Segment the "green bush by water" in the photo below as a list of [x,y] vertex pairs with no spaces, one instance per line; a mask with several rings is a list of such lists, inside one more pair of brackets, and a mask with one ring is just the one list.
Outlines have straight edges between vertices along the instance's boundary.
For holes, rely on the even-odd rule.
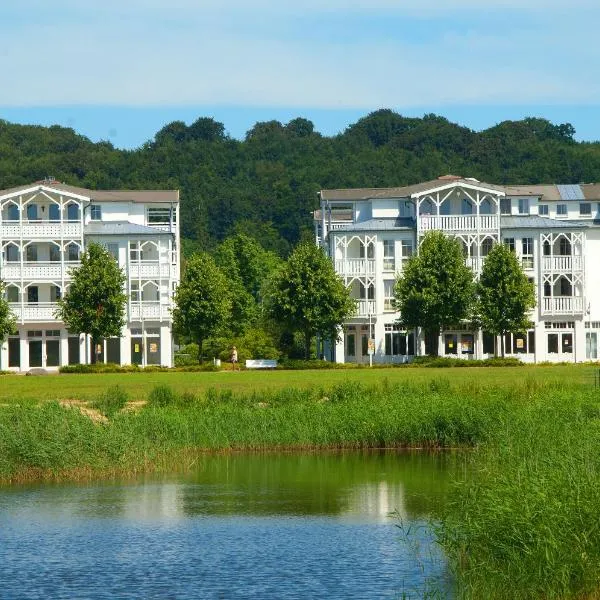
[[99,411],[101,414],[110,419],[114,417],[117,413],[125,408],[128,400],[128,394],[124,389],[117,385],[108,388],[96,401],[91,404],[91,407]]

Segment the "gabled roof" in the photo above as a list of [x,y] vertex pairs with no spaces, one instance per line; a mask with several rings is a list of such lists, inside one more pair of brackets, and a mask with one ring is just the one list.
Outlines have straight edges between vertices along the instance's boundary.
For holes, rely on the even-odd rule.
[[160,235],[171,235],[170,231],[164,231],[160,229],[127,222],[92,222],[84,226],[84,231],[85,235],[99,235],[103,236],[120,235],[134,235],[136,236],[143,235],[155,236]]
[[463,186],[471,188],[479,188],[499,193],[504,195],[504,187],[482,182],[472,178],[464,178],[456,176],[443,176],[437,179],[412,185],[400,187],[382,188],[367,188],[345,189],[322,190],[320,193],[323,200],[351,201],[377,199],[382,199],[409,198],[418,196],[424,193],[436,190],[459,186]]
[[50,193],[55,192],[69,194],[88,199],[91,201],[106,202],[125,202],[148,203],[175,203],[179,202],[179,190],[92,190],[62,183],[52,180],[44,180],[3,190],[0,190],[0,198],[16,195],[20,193],[33,193],[37,191],[43,190]]

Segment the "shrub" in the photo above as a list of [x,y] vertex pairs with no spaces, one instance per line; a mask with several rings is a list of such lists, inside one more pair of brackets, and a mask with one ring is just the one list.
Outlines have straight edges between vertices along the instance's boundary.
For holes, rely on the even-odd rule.
[[168,385],[156,385],[151,391],[148,397],[148,406],[157,407],[162,407],[171,406],[179,403],[180,398]]
[[117,385],[108,388],[91,406],[96,409],[105,416],[111,420],[117,413],[125,407],[128,400],[128,394],[124,389]]

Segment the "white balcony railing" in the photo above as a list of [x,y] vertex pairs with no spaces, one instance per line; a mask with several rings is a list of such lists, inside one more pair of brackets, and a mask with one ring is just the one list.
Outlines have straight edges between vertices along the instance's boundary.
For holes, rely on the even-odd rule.
[[542,309],[543,314],[547,314],[558,315],[583,313],[584,307],[584,302],[582,297],[566,297],[544,297]]
[[[60,280],[63,275],[61,263],[54,261],[37,261],[33,262],[28,262],[24,263],[22,269],[20,263],[6,263],[0,267],[0,279],[7,281],[11,281],[23,279],[26,280]],[[81,263],[78,261],[64,262],[64,276],[68,278],[70,269],[79,267]]]
[[130,302],[129,309],[130,319],[135,321],[144,319],[155,320],[163,320],[171,318],[170,305],[155,301],[141,301],[139,302]]
[[26,303],[22,305],[19,303],[10,303],[9,305],[11,309],[18,321],[33,321],[44,322],[55,321],[56,319],[54,315],[59,304],[52,302],[40,302],[38,303]]
[[446,216],[440,215],[420,215],[418,218],[418,228],[423,232],[432,230],[455,231],[471,231],[494,232],[498,231],[499,225],[499,219],[497,215],[450,215]]
[[371,275],[375,274],[375,261],[372,259],[348,259],[344,260],[335,260],[335,269],[338,274],[348,276]]
[[129,273],[131,278],[139,278],[148,279],[173,277],[174,266],[167,263],[160,263],[157,261],[143,261],[139,262],[132,262],[129,266]]
[[543,270],[546,272],[562,272],[583,271],[583,258],[580,256],[543,256]]
[[465,260],[466,265],[474,271],[474,272],[479,273],[483,267],[483,263],[485,259],[482,257],[466,257]]
[[357,300],[357,316],[364,317],[371,315],[376,315],[376,305],[375,300]]
[[2,224],[1,230],[3,239],[18,239],[22,238],[29,239],[58,239],[63,238],[76,239],[81,237],[82,233],[81,223],[77,222],[68,222],[64,223],[54,222],[41,221],[37,222],[24,222],[22,226],[18,223]]

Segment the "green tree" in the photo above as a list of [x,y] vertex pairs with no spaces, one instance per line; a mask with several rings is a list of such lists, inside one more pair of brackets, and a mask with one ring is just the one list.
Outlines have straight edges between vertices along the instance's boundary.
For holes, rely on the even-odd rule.
[[[16,321],[14,315],[10,309],[9,304],[5,296],[5,284],[0,279],[0,347],[10,333],[11,334],[15,329]],[[2,369],[2,365],[0,363],[0,370]]]
[[94,363],[96,359],[96,347],[102,338],[120,336],[125,323],[125,306],[127,299],[124,289],[126,277],[111,254],[102,246],[92,242],[81,257],[81,266],[71,271],[72,280],[67,292],[59,302],[56,317],[64,322],[70,331],[87,334],[91,337]]
[[460,242],[438,231],[426,233],[423,239],[418,253],[409,260],[394,288],[395,306],[400,313],[400,321],[403,326],[411,328],[421,327],[431,341],[430,353],[437,355],[439,350],[438,343],[440,332],[446,327],[455,325],[471,316],[475,298],[475,288],[473,271],[466,266]]
[[485,259],[477,288],[478,295],[477,304],[477,312],[479,323],[484,330],[501,337],[501,355],[505,356],[505,347],[504,338],[506,333],[517,333],[525,331],[530,327],[528,312],[534,308],[536,304],[534,284],[525,275],[514,252],[503,244],[496,244]]
[[310,358],[311,339],[318,334],[326,339],[337,339],[338,330],[342,323],[355,312],[356,306],[342,280],[335,272],[333,265],[324,252],[313,243],[305,242],[296,247],[286,262],[273,276],[266,300],[268,313],[277,322],[282,324],[291,331],[301,332],[304,338],[306,359]]
[[204,340],[220,331],[228,321],[231,309],[230,293],[227,278],[218,267],[212,257],[206,253],[201,253],[192,256],[187,262],[181,281],[175,293],[175,307],[173,311],[174,326],[177,332],[198,344],[198,362],[202,363],[202,348]]

